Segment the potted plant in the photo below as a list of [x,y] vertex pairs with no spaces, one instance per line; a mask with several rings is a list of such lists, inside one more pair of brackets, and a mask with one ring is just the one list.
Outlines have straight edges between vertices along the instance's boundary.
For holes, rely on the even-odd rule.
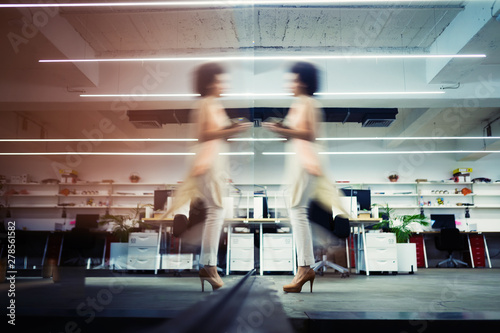
[[100,217],[99,225],[107,225],[111,223],[112,233],[116,240],[116,242],[110,242],[110,266],[114,268],[126,268],[128,249],[128,241],[130,233],[136,230],[147,229],[151,226],[141,221],[140,214],[143,208],[153,205],[149,204],[143,205],[137,204],[137,206],[131,210],[128,215],[113,215],[108,213]]
[[381,229],[384,231],[394,233],[396,237],[396,245],[398,256],[398,272],[408,272],[412,273],[417,270],[416,257],[416,244],[413,243],[409,243],[410,235],[415,232],[412,227],[416,224],[426,227],[430,225],[428,218],[421,214],[409,215],[394,215],[394,209],[386,205],[385,212],[381,212],[380,214],[383,219],[382,221],[374,226],[374,229]]

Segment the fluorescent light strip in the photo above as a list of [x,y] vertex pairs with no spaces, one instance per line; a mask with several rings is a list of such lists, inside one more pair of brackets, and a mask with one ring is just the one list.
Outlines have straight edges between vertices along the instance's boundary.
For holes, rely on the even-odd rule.
[[358,95],[411,95],[432,94],[443,94],[446,92],[442,91],[406,91],[402,92],[334,92],[314,93],[314,95],[319,96],[337,96]]
[[172,138],[161,138],[157,139],[153,138],[139,139],[99,139],[94,139],[0,139],[0,142],[189,142],[198,141],[198,139],[194,139],[184,138],[186,139],[178,138],[180,139]]
[[279,96],[293,96],[293,93],[225,93],[220,95],[223,97],[259,97],[274,96],[272,97]]
[[382,151],[348,152],[320,152],[317,154],[324,155],[387,155],[394,154],[398,155],[399,154],[455,154],[464,153],[468,154],[479,153],[500,153],[500,151],[490,151],[472,150],[468,151],[462,150],[455,151]]
[[80,97],[197,97],[201,96],[200,94],[192,93],[186,93],[184,94],[81,94]]
[[316,138],[317,141],[367,141],[386,140],[390,141],[405,140],[482,140],[486,139],[493,140],[499,140],[500,137],[358,137],[352,138],[343,137],[339,138]]
[[253,155],[256,153],[252,152],[227,152],[225,153],[219,153],[219,155],[227,155],[240,156],[249,155]]
[[[390,3],[394,2],[399,3],[411,2],[415,0],[311,0],[307,1],[301,0],[231,0],[217,1],[212,0],[208,1],[169,1],[147,2],[119,2],[97,3],[32,3],[0,4],[0,8],[35,8],[58,7],[164,7],[179,6],[183,7],[200,6],[220,6],[224,7],[239,6],[270,5],[286,4],[301,4],[305,5],[316,4],[328,4],[357,3]],[[419,2],[430,2],[443,1],[450,2],[459,0],[419,0]]]
[[258,142],[267,141],[287,141],[287,139],[285,138],[229,138],[231,139],[227,139],[227,141],[234,141],[245,142],[249,142],[260,141]]
[[[437,94],[445,94],[445,91],[409,91],[407,92],[334,92],[330,93],[326,92],[322,93],[315,93],[316,96],[344,96],[375,95],[414,95]],[[144,97],[142,98],[151,97],[199,97],[199,94],[91,94],[93,95],[83,94],[79,97],[111,98],[134,97]],[[226,94],[221,94],[221,97],[278,97],[293,96],[293,93],[230,93]]]
[[148,58],[99,58],[77,59],[40,59],[39,63],[70,63],[93,62],[172,62],[195,61],[260,61],[265,60],[269,61],[274,60],[306,60],[304,59],[313,60],[358,59],[421,59],[444,58],[485,58],[486,54],[396,54],[379,54],[377,55],[372,54],[368,55],[313,55],[291,56],[238,56],[216,57],[180,57],[174,58],[170,57]]
[[155,152],[29,152],[25,153],[0,153],[0,156],[47,156],[70,155],[84,155],[107,156],[184,156],[195,155],[195,153],[177,153]]

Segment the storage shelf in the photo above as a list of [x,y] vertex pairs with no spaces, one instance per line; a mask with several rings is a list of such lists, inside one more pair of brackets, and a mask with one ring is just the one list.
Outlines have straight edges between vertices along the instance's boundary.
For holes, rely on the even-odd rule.
[[134,197],[149,198],[153,198],[154,196],[155,195],[150,195],[132,194],[112,194],[111,197]]
[[465,196],[462,194],[420,194],[420,196],[424,196],[441,197],[463,197],[463,198],[475,196],[477,194],[472,193]]
[[42,197],[50,197],[54,198],[58,196],[57,195],[51,194],[14,194],[12,195],[8,195],[8,197]]
[[26,186],[24,185],[31,186],[56,186],[60,184],[51,184],[33,183],[6,183],[3,185],[12,186]]
[[422,207],[424,209],[464,209],[468,207],[469,208],[473,208],[476,206],[458,206],[454,205],[456,206],[419,206]]
[[434,181],[430,181],[428,182],[420,182],[415,184],[420,185],[470,185],[474,183],[470,182],[446,182]]
[[67,195],[58,194],[57,197],[67,198],[76,197],[109,197],[109,195],[101,194],[77,194]]
[[371,194],[372,199],[374,197],[416,197],[419,195],[417,194]]

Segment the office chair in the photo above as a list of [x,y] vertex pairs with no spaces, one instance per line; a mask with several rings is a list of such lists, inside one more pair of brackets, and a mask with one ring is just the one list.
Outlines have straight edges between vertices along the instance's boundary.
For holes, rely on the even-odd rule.
[[461,264],[467,268],[468,264],[460,260],[453,258],[452,251],[458,251],[465,250],[465,241],[463,237],[460,233],[459,229],[455,228],[442,228],[440,233],[435,239],[436,249],[444,251],[448,251],[448,258],[438,263],[436,267],[440,267],[446,265],[445,267],[460,267]]
[[[345,240],[346,245],[347,261],[349,265],[349,252],[348,239],[350,232],[349,219],[338,214],[333,220],[333,224],[330,228],[335,236]],[[316,263],[311,268],[315,271],[321,274],[325,271],[327,267],[333,268],[341,273],[341,278],[349,277],[349,269],[328,261],[326,255],[322,255],[322,260]]]

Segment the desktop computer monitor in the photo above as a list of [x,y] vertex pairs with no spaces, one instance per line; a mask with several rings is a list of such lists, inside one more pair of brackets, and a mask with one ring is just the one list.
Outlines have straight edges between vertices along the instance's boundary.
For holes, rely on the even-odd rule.
[[167,198],[172,195],[172,190],[155,190],[154,193],[154,210],[156,211],[160,210],[164,210],[167,202]]
[[358,205],[360,210],[371,210],[371,194],[370,190],[363,190],[357,189],[343,188],[342,191],[346,197],[356,197]]
[[80,229],[93,229],[98,227],[99,214],[77,214],[75,220],[75,228]]
[[432,222],[432,228],[435,229],[456,228],[455,219],[455,215],[453,214],[432,214],[431,213],[430,218]]

